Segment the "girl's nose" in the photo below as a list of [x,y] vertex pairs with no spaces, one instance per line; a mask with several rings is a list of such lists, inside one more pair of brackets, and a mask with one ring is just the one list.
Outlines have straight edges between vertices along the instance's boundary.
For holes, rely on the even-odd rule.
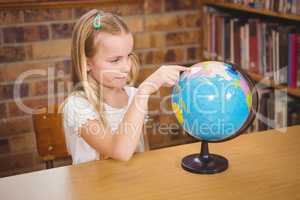
[[130,58],[126,59],[125,59],[124,63],[123,63],[121,71],[125,73],[131,72],[130,71],[131,67],[131,63]]

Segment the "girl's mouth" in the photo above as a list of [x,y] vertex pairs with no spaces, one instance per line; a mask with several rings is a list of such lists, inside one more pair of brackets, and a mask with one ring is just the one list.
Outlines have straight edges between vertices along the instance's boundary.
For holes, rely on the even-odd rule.
[[127,79],[127,73],[126,75],[124,74],[125,75],[116,76],[115,79],[120,79],[118,80],[122,79],[120,80],[124,79]]

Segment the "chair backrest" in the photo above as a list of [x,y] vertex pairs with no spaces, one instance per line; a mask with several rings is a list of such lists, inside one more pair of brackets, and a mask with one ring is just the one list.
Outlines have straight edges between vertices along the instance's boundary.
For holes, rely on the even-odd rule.
[[40,156],[45,160],[55,160],[53,159],[68,157],[68,154],[65,141],[62,118],[62,113],[58,113],[58,107],[59,106],[55,105],[50,107],[52,109],[47,109],[45,113],[37,114],[32,114],[33,121],[33,125],[35,133],[37,144],[37,149]]

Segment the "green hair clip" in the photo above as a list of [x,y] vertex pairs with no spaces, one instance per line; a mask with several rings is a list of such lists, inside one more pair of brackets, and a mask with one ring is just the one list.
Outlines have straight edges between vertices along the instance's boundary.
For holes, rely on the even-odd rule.
[[98,13],[94,19],[93,22],[93,27],[96,29],[100,29],[102,27],[101,20],[101,15]]

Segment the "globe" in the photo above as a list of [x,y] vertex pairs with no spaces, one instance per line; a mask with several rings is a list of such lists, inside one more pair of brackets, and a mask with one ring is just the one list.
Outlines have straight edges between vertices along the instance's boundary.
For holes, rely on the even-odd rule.
[[[257,109],[257,94],[252,81],[244,72],[231,64],[222,62],[212,61],[208,61],[194,64],[190,70],[181,74],[180,78],[173,88],[171,99],[173,110],[179,123],[188,134],[202,141],[202,156],[205,152],[210,159],[210,161],[217,162],[219,158],[220,163],[215,166],[210,163],[213,169],[205,169],[203,173],[214,173],[224,171],[228,166],[227,160],[224,157],[217,155],[209,155],[207,142],[219,142],[231,139],[241,133],[250,125],[254,118],[254,109]],[[190,157],[186,164],[191,165],[191,162],[200,163],[199,158],[201,153]],[[187,170],[195,172],[195,169],[186,169],[191,166],[182,166]],[[199,174],[203,172],[202,168],[207,167],[202,164]],[[220,165],[225,165],[220,169],[216,169]]]

